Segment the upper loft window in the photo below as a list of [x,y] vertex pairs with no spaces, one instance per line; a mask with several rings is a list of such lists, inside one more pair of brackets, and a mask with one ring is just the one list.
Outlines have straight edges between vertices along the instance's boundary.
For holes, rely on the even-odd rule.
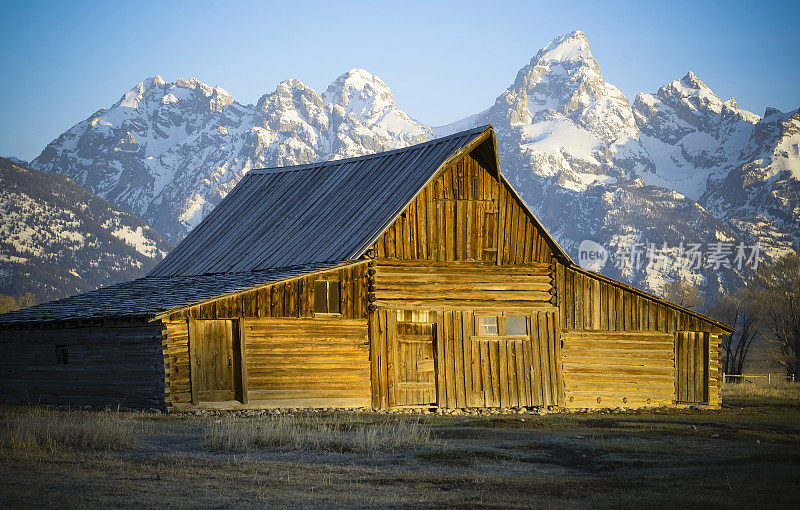
[[316,280],[314,286],[314,313],[327,313],[336,314],[340,313],[340,294],[339,281],[335,280]]

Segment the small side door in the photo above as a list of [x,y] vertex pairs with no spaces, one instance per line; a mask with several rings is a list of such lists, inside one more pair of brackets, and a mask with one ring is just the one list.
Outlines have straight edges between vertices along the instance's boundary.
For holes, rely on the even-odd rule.
[[416,322],[397,321],[392,349],[396,396],[396,404],[409,406],[420,405],[435,405],[437,401],[436,374],[435,337],[436,331],[435,324]]
[[709,333],[705,332],[677,331],[675,335],[676,392],[676,399],[677,403],[700,404],[707,404],[709,400]]
[[238,343],[238,321],[232,320],[189,320],[189,331],[190,371],[192,397],[192,403],[230,401],[236,398],[237,382],[235,376],[238,372],[239,357],[235,355],[234,345]]

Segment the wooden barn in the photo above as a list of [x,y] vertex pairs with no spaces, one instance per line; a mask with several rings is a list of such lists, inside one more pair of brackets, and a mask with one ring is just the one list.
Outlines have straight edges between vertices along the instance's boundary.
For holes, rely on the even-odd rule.
[[0,398],[11,401],[165,408],[169,410],[334,407],[429,407],[450,408],[548,406],[582,408],[720,404],[720,336],[733,331],[725,324],[577,266],[537,220],[499,169],[496,138],[491,127],[482,127],[402,149],[357,158],[283,168],[253,170],[147,277],[0,316]]

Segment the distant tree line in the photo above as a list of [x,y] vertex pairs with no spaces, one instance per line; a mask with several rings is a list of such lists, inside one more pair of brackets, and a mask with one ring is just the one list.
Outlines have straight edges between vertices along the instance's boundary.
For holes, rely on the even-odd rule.
[[[760,265],[747,285],[730,294],[720,297],[710,308],[709,313],[719,320],[736,328],[735,332],[722,338],[722,370],[728,374],[741,374],[747,357],[755,340],[762,338],[777,345],[779,355],[778,361],[785,367],[787,375],[800,376],[800,253],[793,252],[773,262]],[[665,298],[687,308],[697,309],[703,306],[704,300],[697,287],[686,281],[678,281],[667,284],[664,289]]]

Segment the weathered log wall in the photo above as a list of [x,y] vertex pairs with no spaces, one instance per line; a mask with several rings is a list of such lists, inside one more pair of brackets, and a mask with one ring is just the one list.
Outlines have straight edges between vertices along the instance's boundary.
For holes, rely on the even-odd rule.
[[370,372],[369,345],[366,320],[330,319],[245,319],[244,332],[250,404],[260,407],[357,407],[370,406]]
[[[82,327],[55,327],[43,329],[0,329],[0,399],[13,402],[102,406],[106,405],[139,408],[164,408],[164,382],[161,349],[160,326],[156,324],[137,323],[120,325],[101,325]],[[59,365],[59,358],[67,363]]]
[[309,318],[314,317],[314,282],[319,279],[336,280],[340,282],[341,317],[351,319],[366,319],[367,314],[366,291],[366,261],[285,281],[234,294],[177,311],[165,319],[169,321],[184,320],[188,318],[203,319],[224,319],[270,317],[286,317]]
[[[556,263],[555,285],[564,345],[564,374],[567,407],[605,407],[651,405],[664,405],[683,402],[719,406],[719,372],[720,368],[719,335],[724,331],[713,323],[681,310],[665,301],[655,299],[636,289],[604,277]],[[690,359],[679,356],[681,342],[696,336],[707,339],[705,343],[694,343]],[[678,381],[682,379],[692,386],[692,393],[679,395]]]
[[565,386],[565,406],[578,408],[597,407],[638,407],[648,405],[665,405],[673,403],[675,374],[674,359],[674,334],[648,331],[620,332],[577,330],[562,331],[563,349],[563,366]]
[[539,263],[514,266],[498,266],[492,263],[472,262],[446,263],[436,262],[379,260],[377,261],[374,288],[375,304],[382,308],[431,310],[437,309],[464,310],[530,308],[541,306],[551,306],[555,301],[552,273],[550,265]]

